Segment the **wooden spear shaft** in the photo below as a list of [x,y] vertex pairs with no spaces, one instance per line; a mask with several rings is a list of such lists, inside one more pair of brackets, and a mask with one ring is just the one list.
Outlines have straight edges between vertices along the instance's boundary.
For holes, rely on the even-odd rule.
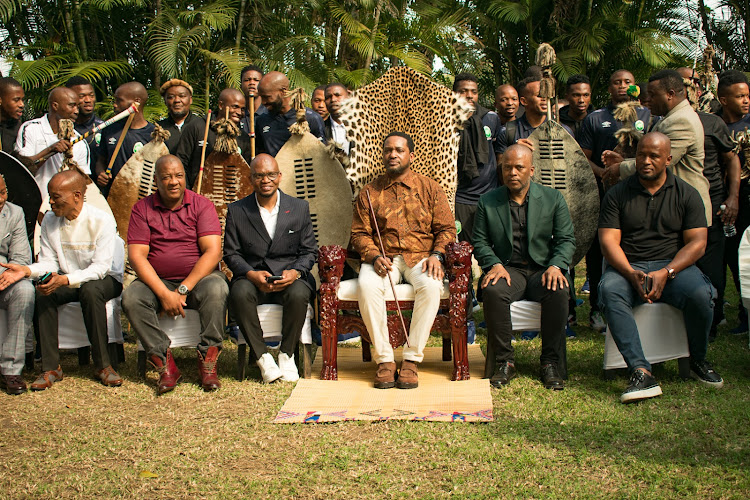
[[[410,347],[409,338],[409,334],[402,314],[397,296],[394,282],[390,274],[386,268],[386,273],[389,280],[396,305],[397,312],[405,335],[406,346]],[[369,193],[369,189],[365,190],[368,201],[372,223],[375,228],[379,243],[381,254],[386,259],[386,254],[377,222],[376,217]]]
[[202,177],[204,169],[206,151],[208,132],[209,132],[211,115],[211,110],[209,109],[207,113],[206,122],[204,133],[202,149],[201,154],[201,160],[199,169],[199,173],[197,181],[195,185],[195,192],[200,193],[201,189],[202,181]]

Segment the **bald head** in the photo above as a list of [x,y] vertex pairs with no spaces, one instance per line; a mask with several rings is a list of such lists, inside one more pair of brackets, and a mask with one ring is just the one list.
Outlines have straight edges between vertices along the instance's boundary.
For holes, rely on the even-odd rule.
[[517,91],[512,85],[506,84],[497,87],[495,94],[495,107],[501,119],[504,123],[514,118],[518,109],[519,99]]
[[86,182],[82,173],[76,170],[65,170],[54,175],[48,183],[49,200],[51,209],[57,217],[64,217],[69,220],[75,219],[82,212],[84,201],[84,195],[86,188]]
[[174,167],[180,169],[184,172],[184,166],[181,161],[178,157],[174,155],[169,154],[159,158],[155,164],[155,173],[158,178],[162,169]]
[[116,113],[122,112],[130,107],[135,102],[139,104],[137,112],[142,115],[144,106],[148,100],[148,93],[145,87],[139,82],[134,81],[123,84],[116,89],[114,96],[114,109]]
[[642,183],[655,183],[663,182],[666,178],[666,169],[672,159],[671,152],[671,143],[669,138],[665,135],[659,132],[652,132],[643,136],[639,142],[636,153],[636,172]]
[[251,172],[255,172],[257,170],[261,170],[269,166],[278,170],[278,165],[274,157],[270,155],[265,153],[261,153],[256,156],[250,163],[250,168]]
[[78,115],[78,97],[76,93],[70,89],[65,87],[57,87],[51,91],[48,97],[48,110],[51,118],[50,123],[54,122],[54,126],[59,119],[68,119],[75,120]]
[[652,145],[662,151],[669,153],[671,149],[671,141],[668,136],[662,133],[657,131],[653,131],[644,135],[639,142],[638,146],[638,150],[639,150],[650,145]]
[[218,118],[225,118],[227,115],[235,124],[239,125],[243,117],[246,100],[244,95],[239,89],[227,88],[220,92],[218,104],[219,114]]
[[262,103],[272,114],[285,113],[291,108],[290,103],[290,98],[286,97],[286,91],[289,89],[290,83],[287,77],[282,73],[275,71],[267,74],[261,79],[258,88],[258,93],[261,98]]
[[288,78],[282,73],[277,71],[273,71],[265,75],[261,80],[259,84],[259,89],[264,87],[270,90],[278,90],[283,89],[288,90],[290,85]]
[[533,157],[532,150],[528,147],[521,144],[516,143],[508,147],[505,152],[503,156],[508,155],[516,156],[523,159],[531,164]]

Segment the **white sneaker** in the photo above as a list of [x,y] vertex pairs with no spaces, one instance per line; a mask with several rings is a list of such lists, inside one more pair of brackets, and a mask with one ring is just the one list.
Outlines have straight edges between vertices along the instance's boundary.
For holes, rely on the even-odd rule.
[[594,311],[594,312],[590,314],[590,327],[596,331],[603,334],[607,327],[602,314],[598,311]]
[[291,382],[295,382],[299,380],[299,372],[294,360],[294,355],[289,356],[281,351],[278,357],[279,366],[280,370],[283,374],[281,378],[282,381]]
[[257,361],[256,363],[260,369],[263,381],[266,383],[270,383],[282,378],[284,374],[269,353],[264,353]]

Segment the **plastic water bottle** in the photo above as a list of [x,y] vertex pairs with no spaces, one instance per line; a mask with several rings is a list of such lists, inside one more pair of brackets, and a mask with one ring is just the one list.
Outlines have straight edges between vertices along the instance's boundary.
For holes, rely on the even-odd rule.
[[[723,226],[724,237],[732,237],[736,235],[737,233],[735,225],[732,223],[724,223]],[[722,204],[720,207],[721,212],[724,213],[726,209],[726,205]]]

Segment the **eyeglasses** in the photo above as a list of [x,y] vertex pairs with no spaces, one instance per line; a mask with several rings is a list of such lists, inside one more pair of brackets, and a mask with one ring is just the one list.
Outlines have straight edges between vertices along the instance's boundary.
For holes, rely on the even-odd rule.
[[271,173],[251,174],[251,178],[256,181],[259,181],[265,179],[263,178],[268,178],[269,180],[274,181],[277,179],[280,174],[280,172],[269,172]]

